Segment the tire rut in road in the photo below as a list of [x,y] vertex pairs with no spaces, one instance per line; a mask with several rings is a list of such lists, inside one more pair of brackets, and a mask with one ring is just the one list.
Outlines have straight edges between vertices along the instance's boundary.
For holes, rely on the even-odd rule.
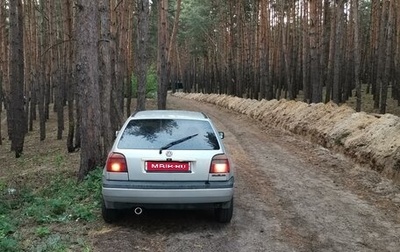
[[[242,115],[234,113],[213,106],[190,101],[190,109],[203,111],[210,116],[220,129],[226,133],[225,144],[237,168],[236,177],[236,196],[234,226],[238,226],[236,234],[237,238],[240,243],[242,251],[261,251],[267,247],[271,251],[280,251],[297,250],[310,251],[315,249],[315,238],[317,234],[311,230],[307,230],[300,216],[294,215],[292,210],[292,218],[287,219],[286,209],[290,206],[290,201],[277,196],[272,182],[262,168],[263,165],[268,165],[272,157],[268,157],[268,144],[272,144],[271,139],[266,138],[258,126],[250,123],[248,118]],[[178,100],[174,101],[178,103],[183,101]],[[262,139],[262,145],[258,144]],[[245,151],[242,146],[247,147]],[[182,105],[175,107],[182,108]],[[264,160],[260,163],[256,161]]]
[[[233,153],[240,170],[236,176],[250,192],[261,192],[257,195],[265,205],[271,214],[271,208],[273,213],[269,220],[274,219],[279,221],[279,228],[268,230],[275,233],[279,240],[289,246],[293,246],[295,251],[324,251],[328,250],[347,251],[396,251],[400,245],[400,229],[399,220],[400,215],[394,213],[398,206],[391,204],[390,209],[388,201],[383,200],[368,191],[361,191],[357,181],[353,181],[353,172],[357,173],[357,166],[350,161],[321,147],[302,141],[288,133],[266,127],[262,133],[263,126],[243,115],[231,112],[213,105],[206,104],[190,101],[191,107],[209,114],[218,124],[228,132],[225,142],[231,151],[236,148],[241,148],[244,155],[237,155]],[[370,174],[374,171],[363,170],[360,174]],[[229,135],[235,139],[233,145],[229,143]],[[382,208],[376,201],[384,201]],[[178,98],[175,102],[183,104]],[[247,192],[244,188],[240,193]],[[240,201],[238,204],[240,212]],[[276,242],[272,237],[271,241]]]

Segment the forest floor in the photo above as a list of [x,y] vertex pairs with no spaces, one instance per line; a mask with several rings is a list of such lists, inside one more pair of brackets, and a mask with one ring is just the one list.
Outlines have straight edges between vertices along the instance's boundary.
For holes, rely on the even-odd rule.
[[[60,251],[397,251],[400,246],[400,186],[369,165],[369,161],[363,163],[344,154],[342,149],[316,143],[311,135],[302,130],[291,121],[287,121],[295,115],[286,118],[283,107],[294,109],[293,104],[272,103],[277,113],[283,116],[281,121],[271,117],[274,122],[270,124],[260,119],[253,119],[241,111],[234,111],[228,107],[198,101],[191,97],[182,98],[170,96],[168,100],[168,109],[186,109],[203,111],[212,118],[218,129],[225,132],[225,145],[233,160],[236,170],[235,203],[234,216],[230,224],[224,225],[214,222],[211,211],[146,211],[140,216],[128,214],[118,223],[112,225],[104,223],[100,215],[100,209],[95,211],[95,218],[90,221],[57,222],[46,227],[45,232],[32,222],[21,227],[16,233],[23,237],[20,247],[28,251],[51,251],[51,240],[69,242]],[[27,134],[24,150],[24,155],[16,160],[10,150],[9,142],[4,138],[0,151],[0,184],[5,189],[20,188],[24,185],[38,190],[52,182],[53,176],[75,177],[79,164],[79,153],[67,153],[65,140],[56,140],[56,119],[51,117],[47,124],[47,139],[39,142],[38,128]],[[351,144],[350,134],[336,134],[333,143],[344,146]],[[397,128],[396,120],[392,121],[388,128]],[[149,101],[148,108],[155,108],[155,101]],[[235,100],[229,104],[233,107],[239,101]],[[298,103],[298,108],[309,109],[303,105]],[[372,116],[368,122],[381,118]],[[397,139],[399,135],[392,135],[391,139]],[[290,126],[285,128],[283,121]],[[336,113],[329,109],[331,115]],[[349,124],[350,120],[341,127]],[[347,109],[342,113],[349,113]]]

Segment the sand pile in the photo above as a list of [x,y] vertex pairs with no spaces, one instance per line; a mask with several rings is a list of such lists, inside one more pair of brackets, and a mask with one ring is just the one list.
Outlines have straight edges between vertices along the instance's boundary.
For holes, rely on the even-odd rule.
[[302,102],[283,100],[270,100],[272,101],[245,99],[226,95],[191,93],[184,93],[180,92],[172,95],[188,99],[193,99],[198,101],[211,103],[234,111],[242,113],[269,126],[279,127],[294,133],[304,136],[310,140],[323,146],[343,153],[360,163],[369,165],[373,169],[385,176],[392,179],[396,182],[400,182],[400,118],[391,114],[379,115],[374,115],[363,112],[356,112],[351,108],[345,105],[339,106],[332,103],[327,103],[309,104]]

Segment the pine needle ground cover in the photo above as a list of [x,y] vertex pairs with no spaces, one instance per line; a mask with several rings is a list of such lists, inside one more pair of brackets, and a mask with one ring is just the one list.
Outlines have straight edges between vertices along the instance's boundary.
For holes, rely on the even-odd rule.
[[[39,132],[37,128],[27,134],[25,142],[23,155],[17,159],[10,150],[10,143],[7,139],[3,139],[3,143],[0,147],[0,161],[2,165],[0,169],[0,251],[90,251],[90,246],[85,239],[90,229],[100,217],[101,168],[90,173],[82,183],[77,183],[77,173],[79,166],[79,152],[73,153],[67,153],[65,140],[56,140],[56,119],[51,117],[47,124],[47,138],[43,141],[39,140]],[[4,121],[2,129],[6,129]]]

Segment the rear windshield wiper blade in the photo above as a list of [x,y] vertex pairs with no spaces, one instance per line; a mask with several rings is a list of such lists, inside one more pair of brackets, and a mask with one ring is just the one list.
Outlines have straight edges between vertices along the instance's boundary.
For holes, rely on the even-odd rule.
[[161,147],[159,151],[159,154],[163,153],[162,152],[162,150],[168,149],[173,146],[188,140],[198,135],[199,134],[193,134],[195,135],[191,135],[174,141],[169,143],[168,144]]

